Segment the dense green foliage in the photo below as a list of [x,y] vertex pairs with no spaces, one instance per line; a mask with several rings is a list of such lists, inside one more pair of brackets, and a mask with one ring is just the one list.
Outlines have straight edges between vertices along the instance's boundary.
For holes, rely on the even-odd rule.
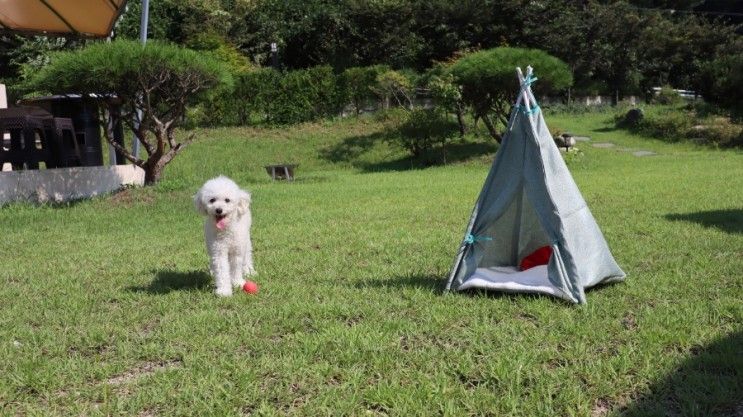
[[147,183],[158,182],[164,168],[183,148],[190,140],[179,143],[175,141],[175,130],[182,121],[188,106],[202,101],[219,86],[228,82],[228,74],[219,62],[210,56],[173,45],[153,41],[144,46],[137,42],[121,40],[109,43],[95,43],[76,51],[50,54],[50,63],[27,79],[26,88],[33,91],[57,94],[73,92],[84,95],[103,95],[104,99],[97,101],[109,112],[100,112],[103,127],[108,124],[107,118],[119,114],[120,120],[133,130],[149,156],[146,160],[133,155],[131,151],[117,144],[107,134],[107,139],[132,162],[145,169]]
[[415,109],[411,111],[399,110],[400,119],[397,123],[393,123],[394,129],[394,133],[392,133],[393,141],[403,147],[413,158],[420,158],[437,146],[443,149],[443,145],[456,136],[457,124],[447,118],[435,109]]
[[272,69],[264,69],[243,73],[238,79],[235,94],[239,100],[236,105],[241,106],[246,118],[257,117],[264,122],[275,124],[288,124],[314,120],[337,115],[344,102],[337,78],[328,65],[301,70],[279,72]]
[[693,141],[699,144],[706,144],[722,147],[743,147],[743,126],[733,123],[729,118],[713,113],[706,113],[706,106],[698,107],[683,103],[681,104],[649,107],[642,112],[643,116],[634,123],[627,123],[627,112],[621,112],[615,116],[616,125],[637,133],[669,142]]
[[376,86],[378,77],[383,73],[388,71],[389,67],[381,65],[366,67],[352,67],[347,69],[342,73],[340,81],[344,94],[350,101],[356,114],[360,114],[362,107],[372,99],[376,97],[373,90]]
[[[604,2],[600,1],[546,0],[535,2],[519,0],[474,0],[465,2],[410,0],[378,1],[227,0],[159,0],[150,4],[150,35],[151,39],[166,40],[198,49],[215,47],[214,42],[204,42],[203,38],[219,39],[221,52],[239,51],[250,63],[271,65],[270,43],[278,43],[280,65],[291,70],[330,64],[337,73],[352,67],[384,64],[396,69],[412,68],[422,72],[438,62],[450,60],[463,52],[505,46],[542,49],[566,62],[574,73],[575,83],[572,93],[610,93],[616,100],[627,94],[648,93],[653,86],[671,85],[675,88],[702,90],[707,83],[699,75],[706,64],[735,53],[740,37],[728,16],[711,14],[670,13],[669,9],[725,10],[732,13],[741,11],[739,6],[710,1],[701,6],[699,1],[671,2],[638,0]],[[0,78],[11,80],[19,75],[20,64],[38,61],[45,48],[18,48],[28,41],[3,35],[0,45],[0,54],[9,60],[0,60]],[[116,37],[136,39],[138,35],[140,1],[132,0],[115,32]],[[72,42],[64,47],[76,47],[80,42]]]
[[[739,120],[743,120],[743,53],[738,49],[737,53],[730,55],[720,57],[713,61],[705,64],[703,67],[703,78],[706,82],[701,90],[704,97],[731,109],[734,117]],[[740,47],[743,48],[743,42],[740,42]]]

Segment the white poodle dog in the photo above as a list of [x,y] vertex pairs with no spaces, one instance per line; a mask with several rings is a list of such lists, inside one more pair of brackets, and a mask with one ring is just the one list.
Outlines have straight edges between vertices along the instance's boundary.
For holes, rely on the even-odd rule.
[[197,210],[206,217],[204,228],[207,249],[210,259],[210,270],[216,285],[215,293],[220,296],[232,296],[232,287],[241,288],[245,283],[244,276],[256,274],[253,264],[250,232],[252,220],[250,209],[251,197],[247,191],[240,189],[236,183],[227,177],[221,176],[206,182],[200,189],[194,197],[194,203]]

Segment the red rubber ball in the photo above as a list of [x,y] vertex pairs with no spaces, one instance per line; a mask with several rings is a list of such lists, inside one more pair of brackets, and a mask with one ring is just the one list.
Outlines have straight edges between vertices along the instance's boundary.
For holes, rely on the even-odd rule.
[[258,287],[256,283],[251,281],[246,281],[244,285],[243,284],[243,289],[246,293],[251,294],[257,294],[258,292]]

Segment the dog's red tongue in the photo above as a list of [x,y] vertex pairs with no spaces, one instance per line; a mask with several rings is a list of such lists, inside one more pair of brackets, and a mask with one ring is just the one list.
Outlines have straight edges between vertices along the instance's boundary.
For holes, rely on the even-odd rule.
[[227,221],[226,217],[222,217],[217,219],[216,224],[217,229],[222,230],[224,230],[227,225]]

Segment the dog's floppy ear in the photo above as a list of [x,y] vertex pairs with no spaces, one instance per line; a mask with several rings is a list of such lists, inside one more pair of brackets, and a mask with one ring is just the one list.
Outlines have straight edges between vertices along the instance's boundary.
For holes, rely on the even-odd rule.
[[203,215],[207,215],[207,209],[203,201],[202,194],[202,190],[199,190],[193,198],[194,205],[196,210],[201,214]]
[[239,199],[237,207],[238,213],[242,215],[248,212],[250,208],[251,196],[247,191],[241,190],[239,192]]

